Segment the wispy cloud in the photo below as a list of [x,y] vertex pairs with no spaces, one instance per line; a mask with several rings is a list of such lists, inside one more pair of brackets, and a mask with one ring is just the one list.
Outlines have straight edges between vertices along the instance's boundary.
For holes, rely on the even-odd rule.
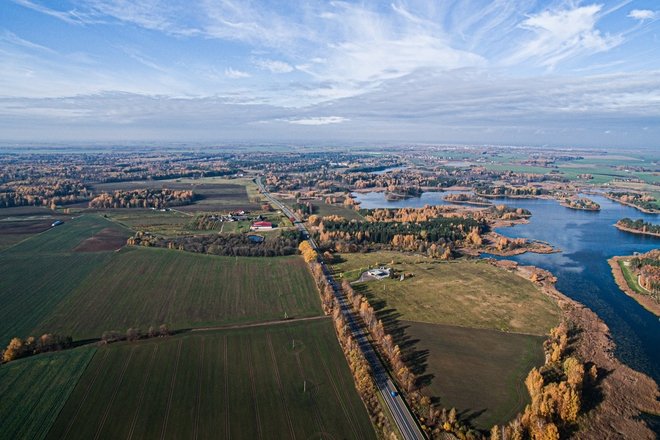
[[534,34],[532,39],[522,44],[518,50],[505,60],[504,64],[515,64],[533,59],[546,67],[553,68],[562,61],[581,55],[588,55],[609,50],[624,42],[621,34],[610,35],[601,33],[596,27],[602,7],[595,4],[586,6],[577,6],[564,9],[552,10],[545,10],[538,14],[530,16],[520,24],[521,28],[528,30]]
[[[159,134],[165,123],[169,131],[182,124],[197,129],[191,133],[243,133],[248,136],[284,136],[311,133],[349,138],[355,136],[459,139],[500,134],[502,139],[520,132],[546,136],[570,128],[603,134],[605,121],[613,125],[654,127],[655,118],[659,117],[660,47],[654,39],[660,28],[658,11],[631,7],[629,0],[555,0],[543,3],[536,0],[394,0],[390,3],[371,0],[357,2],[312,0],[269,2],[230,0],[139,0],[11,0],[12,16],[21,20],[0,24],[0,54],[0,111],[3,136],[19,127],[52,126],[69,121],[71,127],[133,127],[138,135]],[[29,28],[36,12],[42,15],[34,26],[46,26],[41,33]],[[253,124],[268,120],[263,133],[256,133]],[[614,127],[606,141],[613,142],[620,130]],[[648,130],[646,140],[658,131]],[[59,38],[47,38],[59,31]]]
[[638,20],[642,21],[647,20],[653,20],[659,17],[658,11],[646,10],[635,9],[630,11],[628,17]]
[[224,72],[225,76],[232,79],[236,79],[247,78],[251,76],[249,73],[231,68],[232,67],[227,67]]
[[284,61],[276,60],[262,59],[258,59],[254,60],[254,64],[260,69],[269,71],[272,73],[288,73],[294,71],[294,67]]
[[291,124],[298,125],[320,125],[337,124],[349,121],[349,119],[339,116],[326,116],[322,117],[315,117],[295,119],[289,119],[287,122]]

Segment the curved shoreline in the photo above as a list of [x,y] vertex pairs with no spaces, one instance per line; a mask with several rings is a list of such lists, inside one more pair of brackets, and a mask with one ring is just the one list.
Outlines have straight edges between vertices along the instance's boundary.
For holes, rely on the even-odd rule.
[[572,437],[580,439],[610,438],[631,439],[656,439],[655,432],[639,417],[644,413],[660,415],[660,393],[658,386],[652,378],[621,363],[614,355],[615,347],[609,328],[591,309],[560,292],[555,286],[556,278],[551,272],[532,266],[521,266],[510,260],[496,260],[491,264],[501,265],[516,274],[535,283],[543,292],[556,302],[562,312],[562,318],[577,329],[572,345],[582,361],[595,364],[599,374],[598,389],[603,396],[596,406],[581,415],[578,421],[580,428]]
[[640,304],[645,309],[652,313],[656,316],[660,317],[660,303],[658,303],[648,296],[635,292],[628,284],[620,266],[619,265],[619,261],[623,261],[629,257],[615,256],[608,260],[614,279],[620,290]]
[[641,235],[645,235],[660,238],[660,233],[647,232],[634,229],[630,228],[620,225],[616,222],[613,226],[622,231]]
[[609,196],[606,193],[601,195],[605,196],[604,197],[611,200],[621,204],[627,206],[634,208],[644,213],[649,214],[660,214],[660,210],[655,210],[651,209],[651,210],[644,208],[638,206],[631,203],[622,201],[616,198]]

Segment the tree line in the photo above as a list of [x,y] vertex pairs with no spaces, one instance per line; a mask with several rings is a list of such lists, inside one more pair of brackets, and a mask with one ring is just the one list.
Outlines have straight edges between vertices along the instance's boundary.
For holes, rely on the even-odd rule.
[[127,245],[173,249],[197,253],[225,256],[272,257],[297,254],[297,245],[301,239],[299,232],[292,230],[288,231],[282,230],[279,235],[268,235],[264,236],[253,234],[241,234],[235,233],[227,234],[194,235],[172,238],[159,237],[145,232],[139,232],[127,240]]
[[625,228],[641,232],[641,233],[660,234],[660,225],[649,222],[647,222],[642,219],[633,220],[629,218],[623,218],[618,221],[617,225]]
[[189,190],[153,189],[138,189],[134,190],[117,190],[112,193],[103,193],[93,198],[89,203],[89,207],[98,209],[105,208],[152,208],[159,209],[167,207],[184,205],[192,203],[195,198],[193,191]]
[[46,333],[38,338],[31,336],[25,339],[16,337],[12,339],[6,348],[2,353],[2,360],[4,363],[12,361],[19,358],[30,356],[36,354],[45,352],[62,350],[71,347],[73,342],[71,336],[63,336],[55,334]]

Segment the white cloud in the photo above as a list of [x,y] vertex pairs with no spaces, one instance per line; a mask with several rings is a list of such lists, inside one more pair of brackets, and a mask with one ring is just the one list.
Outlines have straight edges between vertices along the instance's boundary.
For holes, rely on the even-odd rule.
[[288,73],[293,71],[294,67],[287,63],[282,61],[276,60],[258,59],[254,60],[254,64],[259,68],[263,70],[267,70],[273,73],[281,74],[282,73]]
[[623,42],[623,37],[619,35],[602,34],[596,27],[602,6],[594,4],[587,6],[583,6],[560,10],[546,10],[538,14],[530,16],[520,24],[521,28],[531,31],[535,34],[533,38],[525,43],[515,52],[503,62],[508,65],[515,64],[531,60],[535,60],[545,67],[554,68],[558,63],[580,55],[588,55],[609,50]]
[[243,71],[232,69],[234,68],[228,67],[230,68],[226,68],[224,72],[225,76],[232,79],[236,79],[247,78],[251,76],[249,73]]
[[349,121],[349,119],[343,117],[337,116],[329,116],[325,117],[315,117],[295,119],[291,119],[287,121],[291,124],[302,125],[323,125],[343,123],[344,122]]
[[659,15],[657,11],[647,10],[643,10],[635,9],[630,11],[628,15],[629,18],[631,18],[643,21],[644,20],[652,20],[658,18],[658,14]]

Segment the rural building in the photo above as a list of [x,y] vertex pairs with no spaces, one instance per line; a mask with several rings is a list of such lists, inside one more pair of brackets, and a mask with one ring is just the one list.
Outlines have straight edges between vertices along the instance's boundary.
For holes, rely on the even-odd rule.
[[261,230],[269,230],[273,229],[273,225],[271,222],[263,221],[257,221],[255,222],[254,222],[250,228],[250,229],[254,231]]
[[367,270],[367,274],[374,278],[381,280],[390,276],[390,269],[386,267],[378,267],[380,268],[375,268],[368,271]]

